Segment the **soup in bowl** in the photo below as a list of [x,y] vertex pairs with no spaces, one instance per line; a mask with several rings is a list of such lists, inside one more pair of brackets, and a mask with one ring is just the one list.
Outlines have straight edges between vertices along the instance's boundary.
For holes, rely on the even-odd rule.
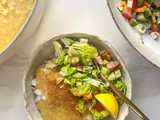
[[4,62],[6,60],[13,55],[20,45],[26,41],[33,33],[36,29],[42,17],[43,12],[45,7],[45,4],[46,0],[1,0],[0,3],[0,46],[0,63]]

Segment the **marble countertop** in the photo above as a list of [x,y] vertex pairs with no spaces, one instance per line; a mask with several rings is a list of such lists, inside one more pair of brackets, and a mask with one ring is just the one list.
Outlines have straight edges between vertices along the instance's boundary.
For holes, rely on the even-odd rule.
[[[27,116],[24,110],[23,104],[22,91],[22,79],[23,73],[27,63],[30,56],[38,45],[52,37],[60,34],[67,33],[80,32],[92,34],[96,35],[110,42],[115,49],[116,49],[123,59],[128,67],[128,69],[132,78],[133,86],[133,97],[132,101],[152,120],[160,120],[160,86],[160,69],[154,66],[140,55],[125,39],[118,30],[114,22],[113,21],[105,0],[48,0],[43,18],[38,28],[32,37],[33,38],[28,39],[27,43],[21,47],[18,51],[14,56],[4,63],[0,65],[0,120],[27,120]],[[139,119],[134,112],[130,111],[130,113],[126,120],[137,120]]]

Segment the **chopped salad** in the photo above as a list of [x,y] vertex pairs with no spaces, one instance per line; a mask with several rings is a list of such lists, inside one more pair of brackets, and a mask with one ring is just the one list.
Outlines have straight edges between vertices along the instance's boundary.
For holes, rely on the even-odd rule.
[[136,29],[140,34],[144,34],[147,33],[155,40],[159,38],[160,32],[160,1],[158,0],[122,0],[120,3],[120,5],[118,7],[119,10],[122,14],[128,21],[130,25]]
[[[55,56],[52,61],[56,66],[59,70],[61,75],[64,76],[63,84],[68,85],[71,92],[74,96],[78,98],[78,103],[76,108],[81,114],[90,113],[93,115],[95,120],[99,120],[105,118],[105,117],[110,115],[110,114],[104,106],[96,99],[95,95],[100,94],[106,93],[111,94],[115,97],[117,101],[119,106],[121,106],[123,102],[117,95],[115,95],[108,85],[109,84],[104,83],[99,77],[100,72],[110,81],[124,94],[126,94],[127,88],[124,82],[123,77],[121,71],[121,66],[119,62],[112,59],[112,57],[108,51],[106,50],[97,50],[97,48],[89,44],[87,39],[83,39],[83,38],[77,40],[68,38],[62,38],[61,41],[54,41],[53,43],[55,47]],[[102,70],[98,71],[92,60],[94,57],[97,61],[101,69]]]

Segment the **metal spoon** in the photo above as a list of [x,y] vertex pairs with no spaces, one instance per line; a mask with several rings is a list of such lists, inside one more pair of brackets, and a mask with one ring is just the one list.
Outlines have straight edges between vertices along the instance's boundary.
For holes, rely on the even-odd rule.
[[[101,79],[107,83],[108,83],[108,84],[113,91],[128,105],[142,120],[149,120],[135,105],[123,94],[107,79],[101,72],[100,74],[99,74]],[[93,59],[93,61],[96,66],[98,70],[100,70],[99,66],[96,60],[97,59]]]

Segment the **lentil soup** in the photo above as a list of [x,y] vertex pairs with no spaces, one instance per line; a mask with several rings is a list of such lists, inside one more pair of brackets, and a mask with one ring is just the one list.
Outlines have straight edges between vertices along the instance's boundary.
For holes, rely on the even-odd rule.
[[35,0],[0,0],[0,52],[11,42],[18,33],[28,17],[31,10],[34,4]]

